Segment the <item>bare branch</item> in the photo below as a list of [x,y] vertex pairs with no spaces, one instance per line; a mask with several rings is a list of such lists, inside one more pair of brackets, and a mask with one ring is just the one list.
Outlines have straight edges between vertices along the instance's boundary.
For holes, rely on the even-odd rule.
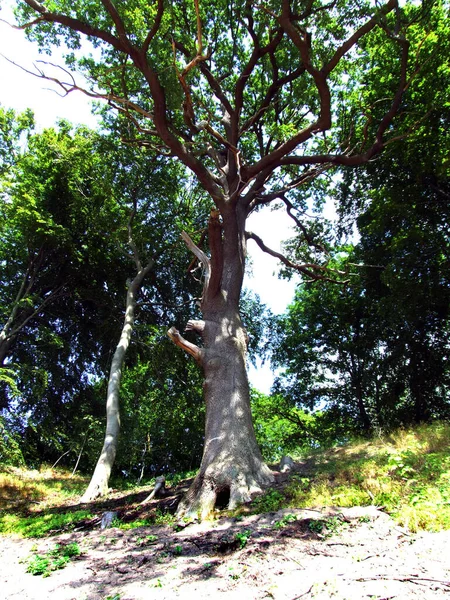
[[348,276],[348,272],[333,269],[312,263],[299,264],[295,263],[280,253],[273,250],[266,246],[260,237],[250,231],[245,233],[247,239],[253,239],[264,252],[280,260],[284,265],[308,277],[310,282],[319,280],[323,281],[327,281],[344,285],[348,284],[350,280],[340,280],[327,276],[326,273],[337,273],[335,275]]
[[205,297],[208,290],[209,283],[211,274],[211,265],[210,260],[204,252],[199,248],[195,244],[190,237],[186,232],[182,232],[181,236],[183,240],[189,249],[198,259],[202,263],[204,271],[204,283],[203,298]]
[[167,333],[168,337],[178,346],[193,357],[200,364],[202,364],[204,354],[203,350],[194,344],[190,342],[183,337],[175,327],[171,327]]

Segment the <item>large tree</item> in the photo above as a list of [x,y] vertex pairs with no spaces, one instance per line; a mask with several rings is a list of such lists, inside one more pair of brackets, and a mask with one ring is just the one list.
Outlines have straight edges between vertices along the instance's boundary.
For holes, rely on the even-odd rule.
[[[201,301],[202,320],[191,320],[186,327],[203,337],[202,347],[184,339],[175,328],[170,330],[171,339],[194,357],[203,369],[205,378],[206,426],[204,451],[200,470],[179,510],[179,514],[204,515],[212,511],[218,492],[229,492],[231,509],[274,480],[258,449],[252,424],[245,360],[248,339],[238,311],[245,265],[247,239],[253,238],[263,250],[269,250],[257,235],[246,232],[245,222],[251,211],[280,200],[302,229],[296,208],[302,205],[301,186],[333,167],[358,165],[371,159],[389,143],[396,127],[404,130],[413,120],[395,118],[409,90],[417,83],[424,25],[429,15],[421,6],[400,8],[397,0],[389,0],[381,6],[347,0],[322,1],[232,2],[227,0],[131,2],[57,0],[44,5],[34,0],[18,1],[20,25],[47,49],[63,38],[69,49],[78,49],[82,34],[97,47],[93,55],[77,62],[94,83],[91,93],[104,98],[134,124],[141,142],[181,161],[203,188],[213,207],[208,225],[209,256],[184,233],[184,240],[204,268],[204,286]],[[289,264],[309,279],[323,278],[326,270],[317,251],[315,263]],[[76,53],[69,53],[69,66],[77,64]],[[68,76],[67,91],[77,87]]]

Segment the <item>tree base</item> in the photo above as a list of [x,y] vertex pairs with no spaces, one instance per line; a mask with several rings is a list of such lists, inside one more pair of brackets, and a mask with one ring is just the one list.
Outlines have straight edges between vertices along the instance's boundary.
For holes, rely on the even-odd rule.
[[90,483],[80,500],[80,503],[87,503],[92,502],[102,497],[106,497],[109,492],[108,479],[104,479],[96,481],[95,482],[93,477]]
[[203,520],[211,514],[218,503],[218,499],[228,498],[226,509],[231,510],[242,504],[249,502],[257,495],[262,493],[274,480],[274,475],[262,461],[256,469],[238,469],[234,464],[225,469],[222,463],[219,468],[216,463],[211,464],[205,471],[201,470],[197,475],[187,493],[180,503],[176,513],[178,517]]

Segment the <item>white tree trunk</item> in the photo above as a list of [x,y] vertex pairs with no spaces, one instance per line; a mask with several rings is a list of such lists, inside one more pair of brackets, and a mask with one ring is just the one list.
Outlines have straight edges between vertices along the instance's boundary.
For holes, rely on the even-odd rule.
[[103,447],[89,485],[81,499],[81,502],[90,502],[101,496],[106,496],[108,492],[109,479],[116,455],[120,428],[120,413],[119,406],[121,377],[127,350],[129,346],[134,325],[136,297],[145,276],[154,265],[153,260],[144,269],[140,269],[137,275],[129,285],[127,293],[125,317],[120,339],[113,356],[108,383],[106,409],[106,432]]

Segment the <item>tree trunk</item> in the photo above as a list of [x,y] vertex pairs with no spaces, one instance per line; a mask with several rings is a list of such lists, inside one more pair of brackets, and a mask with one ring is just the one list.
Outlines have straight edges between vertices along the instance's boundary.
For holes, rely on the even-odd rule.
[[0,367],[4,366],[5,361],[8,355],[8,353],[13,344],[14,340],[14,338],[10,337],[2,336],[3,331],[0,334]]
[[264,462],[256,441],[251,414],[248,377],[246,370],[247,335],[242,325],[238,309],[243,276],[244,256],[239,250],[245,243],[233,226],[232,218],[224,233],[223,244],[218,234],[217,221],[212,217],[209,228],[211,261],[184,235],[186,243],[202,262],[206,271],[206,280],[202,303],[203,321],[189,321],[186,329],[195,331],[201,335],[204,346],[200,348],[187,341],[173,328],[168,332],[171,339],[195,358],[204,370],[204,397],[206,405],[205,442],[200,470],[187,494],[180,504],[176,513],[180,516],[205,518],[214,508],[218,495],[227,500],[229,510],[249,500],[272,482],[275,477]]
[[124,322],[119,342],[113,355],[108,383],[106,409],[106,430],[103,447],[89,485],[81,499],[81,502],[90,502],[101,496],[107,496],[109,487],[109,479],[116,455],[120,428],[120,414],[119,405],[121,376],[127,350],[129,346],[134,324],[136,297],[145,276],[153,266],[153,262],[140,270],[128,287]]

